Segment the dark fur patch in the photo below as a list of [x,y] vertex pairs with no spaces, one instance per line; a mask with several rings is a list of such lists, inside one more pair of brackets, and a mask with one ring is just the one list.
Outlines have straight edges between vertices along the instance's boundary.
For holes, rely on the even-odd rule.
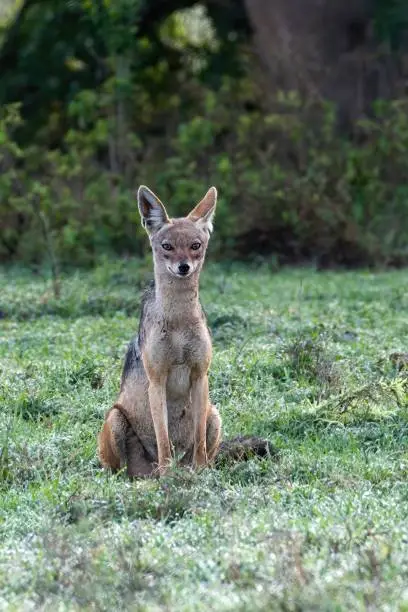
[[153,280],[146,289],[142,297],[141,304],[141,311],[139,325],[138,335],[132,339],[128,346],[123,367],[121,381],[121,389],[127,377],[133,372],[140,368],[142,364],[141,357],[141,349],[143,345],[145,336],[144,329],[144,322],[148,304],[155,300],[155,285]]
[[136,370],[140,365],[141,359],[141,355],[139,347],[139,340],[136,336],[129,344],[125,358],[124,365],[122,373],[121,386],[122,387],[124,382],[131,372]]
[[147,287],[142,297],[141,304],[141,310],[139,323],[138,338],[138,345],[140,350],[143,346],[145,339],[144,321],[145,321],[147,309],[149,305],[154,302],[155,298],[155,283],[153,279]]

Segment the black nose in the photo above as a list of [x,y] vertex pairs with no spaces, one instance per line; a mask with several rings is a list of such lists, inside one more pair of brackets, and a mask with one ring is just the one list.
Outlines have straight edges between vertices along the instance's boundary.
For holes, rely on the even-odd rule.
[[179,264],[178,269],[179,274],[184,276],[185,275],[189,272],[190,268],[189,264],[183,263],[181,264]]

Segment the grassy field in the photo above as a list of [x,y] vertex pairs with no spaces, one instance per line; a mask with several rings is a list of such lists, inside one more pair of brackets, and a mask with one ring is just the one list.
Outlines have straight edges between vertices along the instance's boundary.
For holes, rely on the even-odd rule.
[[220,466],[197,474],[176,470],[163,480],[129,482],[123,475],[111,476],[100,469],[96,456],[96,435],[118,389],[122,361],[128,340],[136,329],[141,290],[150,272],[150,264],[116,262],[63,278],[62,299],[54,301],[43,278],[20,271],[3,271],[0,277],[0,544],[0,610],[229,610],[233,611],[288,610],[408,610],[408,380],[407,357],[395,355],[408,351],[408,272],[319,273],[308,269],[277,272],[265,265],[244,268],[208,265],[203,275],[201,294],[214,338],[214,358],[211,374],[211,395],[223,415],[225,437],[246,433],[268,437],[277,453],[270,458]]

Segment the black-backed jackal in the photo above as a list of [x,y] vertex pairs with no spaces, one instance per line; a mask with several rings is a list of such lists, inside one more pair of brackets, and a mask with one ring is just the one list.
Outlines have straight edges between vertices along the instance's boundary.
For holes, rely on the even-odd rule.
[[[141,186],[138,191],[138,203],[143,225],[148,233],[153,253],[155,283],[145,295],[143,302],[138,335],[129,346],[122,375],[120,393],[117,401],[107,414],[99,439],[99,456],[103,465],[114,470],[126,467],[130,477],[146,477],[165,473],[174,453],[181,457],[181,464],[196,467],[205,466],[216,456],[221,440],[221,420],[218,410],[209,400],[208,374],[212,353],[211,338],[199,300],[199,278],[212,228],[212,222],[216,206],[217,192],[213,186],[186,218],[169,219],[163,203],[147,187]],[[231,451],[239,457],[241,448],[251,448],[256,454],[266,454],[268,446],[266,441],[241,438],[232,443]]]

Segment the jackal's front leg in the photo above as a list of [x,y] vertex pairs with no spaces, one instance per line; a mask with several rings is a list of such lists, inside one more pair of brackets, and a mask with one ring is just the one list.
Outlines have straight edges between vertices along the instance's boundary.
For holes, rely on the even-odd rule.
[[151,380],[149,384],[149,390],[148,392],[150,408],[153,421],[158,452],[158,465],[160,475],[164,474],[171,460],[171,450],[168,432],[168,421],[166,395],[166,379],[162,379],[158,380]]
[[207,431],[207,420],[209,404],[209,396],[208,379],[207,374],[192,377],[191,397],[194,423],[194,444],[193,463],[195,467],[207,465],[207,455],[206,441]]

